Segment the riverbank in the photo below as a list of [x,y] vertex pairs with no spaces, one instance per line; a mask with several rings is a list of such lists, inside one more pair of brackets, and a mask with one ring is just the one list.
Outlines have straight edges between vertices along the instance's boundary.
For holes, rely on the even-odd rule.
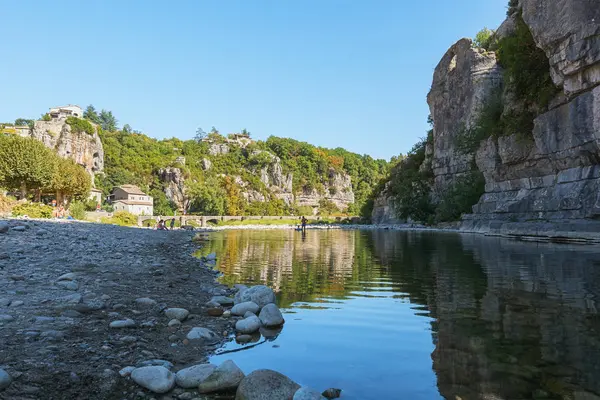
[[[12,382],[0,395],[2,399],[128,399],[153,397],[130,380],[121,378],[119,370],[155,359],[167,360],[179,367],[204,362],[222,343],[221,338],[209,343],[186,340],[186,334],[194,327],[204,327],[218,333],[218,337],[223,338],[232,332],[231,319],[207,316],[205,303],[215,295],[232,295],[231,289],[215,282],[215,273],[191,255],[199,247],[191,241],[193,234],[184,230],[169,232],[88,223],[9,219],[0,221],[0,286],[4,288],[0,296],[0,367],[10,375]],[[165,314],[165,308],[184,308],[190,313],[180,324],[172,322]]]

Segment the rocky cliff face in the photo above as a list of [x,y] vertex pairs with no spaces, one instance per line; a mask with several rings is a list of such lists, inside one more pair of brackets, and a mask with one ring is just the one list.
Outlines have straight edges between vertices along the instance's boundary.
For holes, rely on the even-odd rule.
[[549,110],[535,117],[532,140],[524,141],[515,136],[505,136],[485,141],[478,149],[476,159],[478,168],[483,172],[486,180],[486,192],[474,208],[474,215],[468,217],[467,225],[477,225],[479,220],[556,220],[594,218],[600,214],[600,146],[600,8],[596,1],[584,1],[557,0],[545,1],[523,0],[521,4],[523,19],[528,26],[538,47],[544,50],[550,62],[552,81],[563,90],[550,103]]
[[347,174],[343,174],[331,169],[328,174],[328,180],[324,185],[324,190],[321,192],[314,188],[309,190],[305,189],[296,194],[295,199],[297,205],[318,208],[320,204],[323,200],[329,201],[335,204],[338,209],[343,210],[347,209],[350,204],[354,203],[354,194],[352,188],[351,178]]
[[475,121],[483,105],[488,101],[493,89],[498,87],[502,80],[501,70],[497,63],[494,53],[472,48],[472,43],[470,39],[461,39],[449,49],[435,69],[432,86],[427,98],[431,114],[434,121],[433,146],[431,158],[431,166],[434,176],[434,184],[433,193],[435,198],[443,193],[456,178],[474,168],[473,161],[474,154],[464,154],[457,150],[455,143],[458,136],[471,127]]
[[371,218],[373,224],[398,224],[404,221],[399,220],[397,216],[396,210],[393,203],[393,198],[390,196],[386,187],[374,200],[373,210]]
[[[493,51],[473,48],[470,39],[461,39],[449,49],[435,69],[432,86],[427,99],[433,120],[433,144],[421,168],[431,168],[434,178],[431,197],[435,204],[459,176],[474,170],[482,171],[485,179],[485,193],[473,208],[473,214],[465,216],[463,226],[469,229],[487,225],[490,221],[571,220],[595,218],[600,214],[600,101],[600,9],[597,0],[520,0],[519,13],[508,18],[497,31],[498,39],[513,34],[521,17],[531,34],[535,43],[547,55],[552,81],[559,90],[546,106],[530,105],[526,107],[509,88],[513,81],[504,81],[506,76]],[[511,111],[534,112],[533,129],[518,127],[519,135],[490,135],[471,151],[459,150],[457,139],[476,124],[482,109],[500,92],[504,118],[510,119]],[[390,203],[384,193],[376,202],[374,217],[385,221],[390,210]]]
[[168,167],[159,170],[159,179],[164,185],[164,191],[167,198],[175,204],[179,211],[187,210],[189,206],[190,200],[186,194],[185,180],[182,172],[180,168]]
[[85,167],[88,172],[93,175],[98,172],[102,171],[104,167],[104,153],[101,141],[96,130],[93,135],[72,132],[70,125],[67,124],[65,119],[61,118],[48,121],[36,121],[33,128],[30,133],[30,136],[42,142],[48,147],[56,151],[59,156],[72,159],[77,163]]

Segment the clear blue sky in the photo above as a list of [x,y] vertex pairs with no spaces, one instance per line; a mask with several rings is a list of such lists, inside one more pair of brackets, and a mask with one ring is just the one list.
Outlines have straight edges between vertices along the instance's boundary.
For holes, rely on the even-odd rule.
[[248,0],[202,1],[103,0],[67,1],[0,0],[2,19],[0,26],[0,121],[11,121],[18,117],[36,118],[50,107],[69,103],[112,110],[121,125],[127,123],[153,137],[191,138],[199,125],[207,131],[214,125],[224,134],[247,128],[257,140],[272,135],[290,137],[326,147],[341,147],[383,159],[407,151],[425,131],[428,112],[426,97],[435,67],[449,46],[462,37],[472,37],[482,26],[497,27],[504,19],[507,0]]

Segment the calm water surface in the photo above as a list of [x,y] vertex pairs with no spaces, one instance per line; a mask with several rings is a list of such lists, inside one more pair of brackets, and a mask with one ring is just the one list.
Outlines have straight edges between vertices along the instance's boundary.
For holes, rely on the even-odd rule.
[[306,236],[294,231],[240,231],[215,232],[204,251],[218,253],[218,266],[224,283],[267,284],[276,291],[286,322],[279,335],[256,336],[254,343],[242,346],[232,341],[223,350],[230,353],[214,356],[211,361],[217,363],[232,358],[246,373],[263,367],[280,371],[299,383],[322,390],[329,387],[342,387],[344,399],[549,399],[598,400],[600,395],[600,321],[597,304],[600,287],[600,253],[598,248],[526,243],[488,237],[442,233],[379,231],[308,231]]

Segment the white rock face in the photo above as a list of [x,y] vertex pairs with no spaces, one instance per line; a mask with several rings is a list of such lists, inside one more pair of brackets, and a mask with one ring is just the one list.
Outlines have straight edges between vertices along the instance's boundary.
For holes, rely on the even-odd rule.
[[155,393],[167,393],[175,386],[175,374],[170,371],[166,368],[161,366],[148,366],[146,367],[137,368],[131,372],[131,377],[134,382],[143,387]]

